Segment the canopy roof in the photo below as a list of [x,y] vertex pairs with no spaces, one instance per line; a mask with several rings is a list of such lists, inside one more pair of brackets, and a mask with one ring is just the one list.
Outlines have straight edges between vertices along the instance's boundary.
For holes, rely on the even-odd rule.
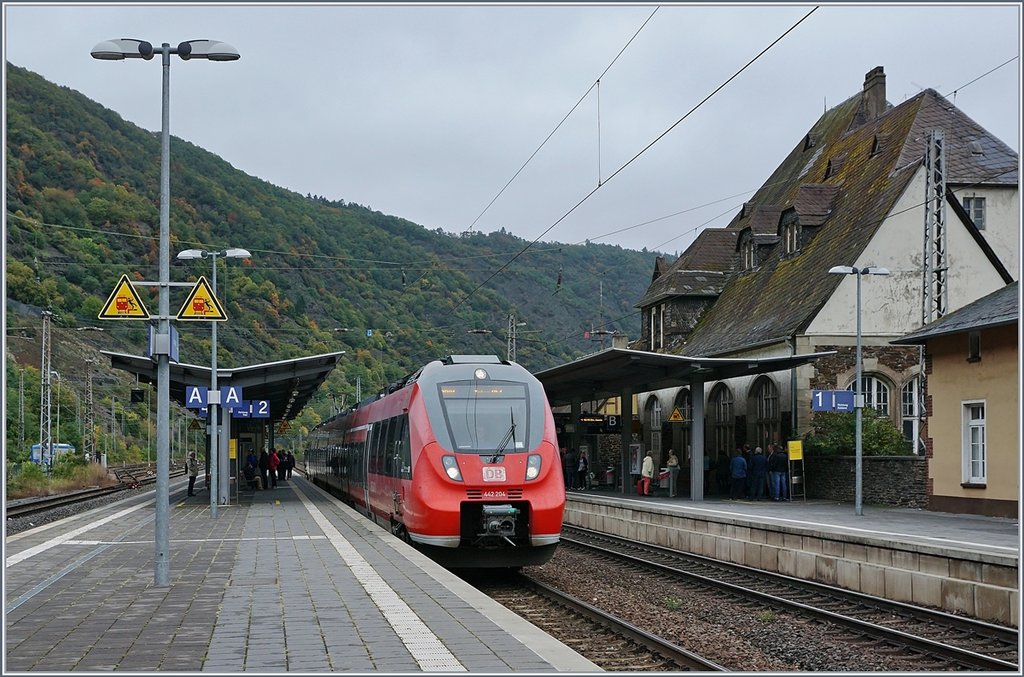
[[803,365],[825,356],[834,355],[836,351],[767,358],[720,358],[690,357],[617,348],[610,348],[595,354],[536,373],[536,377],[542,382],[551,406],[557,406],[606,397],[618,397],[626,388],[634,393],[651,391],[688,384],[693,377],[699,375],[706,382],[789,369]]
[[[242,386],[244,400],[269,400],[272,421],[289,420],[295,418],[345,354],[341,351],[294,359],[235,368],[217,368],[218,386]],[[170,364],[170,398],[184,406],[186,386],[210,386],[211,367],[172,362]],[[100,351],[111,358],[111,366],[135,374],[141,382],[155,384],[157,364],[148,357]]]

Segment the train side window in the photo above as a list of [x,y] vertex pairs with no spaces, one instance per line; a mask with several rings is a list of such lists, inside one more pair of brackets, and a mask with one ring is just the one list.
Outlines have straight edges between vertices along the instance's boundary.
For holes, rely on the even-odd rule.
[[403,415],[398,418],[398,431],[396,435],[398,447],[399,467],[399,476],[403,479],[411,479],[411,449],[408,425],[408,415]]
[[376,423],[372,426],[370,438],[368,438],[369,452],[369,473],[375,474],[379,474],[381,466],[380,462],[381,458],[379,450],[379,441],[381,430],[381,423]]
[[381,451],[383,458],[383,473],[385,476],[392,477],[396,475],[395,471],[394,454],[395,429],[396,418],[391,418],[384,422],[386,433],[382,435],[382,440]]

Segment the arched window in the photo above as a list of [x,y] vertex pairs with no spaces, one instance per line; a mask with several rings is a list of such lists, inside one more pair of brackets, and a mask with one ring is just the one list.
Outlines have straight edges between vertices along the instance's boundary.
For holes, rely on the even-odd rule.
[[662,423],[662,408],[660,402],[657,398],[652,398],[652,403],[650,407],[650,423],[652,430],[655,429],[660,430]]
[[734,432],[735,425],[734,418],[734,404],[732,392],[725,384],[720,383],[712,390],[709,405],[710,421],[713,432],[714,447],[716,454],[724,451],[727,454],[731,454],[734,448],[735,437]]
[[646,417],[649,424],[648,428],[649,436],[648,440],[649,446],[648,448],[655,453],[655,462],[659,464],[662,442],[662,408],[660,402],[657,397],[651,396],[648,400],[645,408],[647,413]]
[[675,400],[674,405],[679,411],[684,420],[680,425],[679,444],[677,451],[677,456],[682,460],[691,458],[691,438],[692,418],[693,414],[692,409],[692,401],[689,387],[678,390]]
[[780,419],[778,390],[774,382],[769,377],[762,377],[755,383],[754,390],[757,408],[757,418],[756,422],[757,432],[756,446],[763,446],[769,442],[774,442],[779,435],[781,423]]
[[911,442],[911,449],[916,453],[923,453],[923,444],[920,440],[920,421],[922,409],[922,404],[919,375],[915,377],[902,386],[901,395],[902,430],[906,439]]
[[[881,379],[873,375],[862,375],[862,382],[861,389],[864,396],[864,406],[875,409],[878,413],[884,416],[889,416],[889,386]],[[855,383],[851,383],[846,390],[856,391]]]

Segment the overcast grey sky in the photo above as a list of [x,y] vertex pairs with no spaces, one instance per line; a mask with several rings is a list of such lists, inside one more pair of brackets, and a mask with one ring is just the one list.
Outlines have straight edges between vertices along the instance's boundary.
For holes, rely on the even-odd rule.
[[[240,50],[239,62],[171,61],[171,133],[215,153],[240,170],[285,188],[359,203],[433,229],[494,231],[502,227],[526,239],[572,243],[590,240],[675,253],[684,249],[704,226],[723,226],[825,110],[859,92],[866,72],[879,65],[886,69],[888,101],[897,105],[926,87],[934,88],[1019,153],[1021,4],[824,5],[617,175],[617,171],[813,9],[815,5],[415,5],[45,5],[4,3],[4,58],[83,94],[147,130],[160,130],[160,59],[105,62],[89,58],[90,49],[105,39],[127,37],[173,44],[200,37],[227,42]],[[482,217],[485,208],[608,67],[599,83]],[[556,226],[559,219],[597,188],[599,181],[608,182]]]

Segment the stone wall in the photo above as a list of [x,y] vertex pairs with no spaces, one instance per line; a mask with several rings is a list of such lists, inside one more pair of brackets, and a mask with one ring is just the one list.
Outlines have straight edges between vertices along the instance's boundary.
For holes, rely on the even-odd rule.
[[[928,509],[927,475],[927,460],[922,456],[864,456],[862,460],[862,503],[867,504]],[[804,458],[806,497],[810,499],[820,499],[851,503],[855,501],[855,456],[813,457]]]

